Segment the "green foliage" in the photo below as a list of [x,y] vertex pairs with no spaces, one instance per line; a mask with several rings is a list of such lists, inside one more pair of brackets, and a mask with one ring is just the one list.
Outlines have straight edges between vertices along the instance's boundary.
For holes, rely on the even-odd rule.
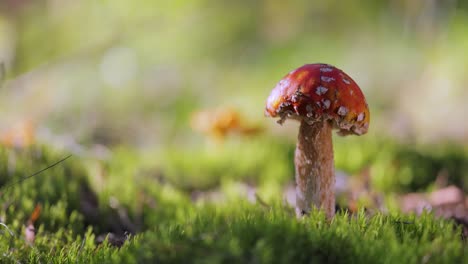
[[[90,230],[82,237],[73,235],[62,230],[53,234],[40,233],[34,246],[26,245],[21,239],[4,237],[0,240],[0,251],[5,252],[3,260],[12,262],[19,261],[66,263],[187,263],[230,263],[234,262],[279,263],[419,263],[426,261],[433,263],[464,263],[468,260],[464,254],[466,250],[459,237],[460,229],[454,229],[453,225],[447,222],[435,219],[430,215],[424,215],[420,218],[378,215],[369,218],[363,214],[351,217],[346,214],[340,214],[330,223],[326,221],[323,214],[314,212],[309,219],[296,220],[289,211],[279,207],[267,209],[240,203],[224,207],[213,207],[193,208],[182,213],[183,217],[165,219],[156,223],[150,230],[131,238],[121,249],[111,247],[106,243],[96,247],[93,241],[94,237]],[[51,243],[55,246],[50,249]]]
[[460,146],[452,145],[439,146],[435,145],[428,145],[420,146],[399,144],[390,139],[382,139],[372,138],[364,140],[361,138],[354,139],[348,138],[336,138],[335,151],[335,159],[336,167],[352,174],[359,174],[368,168],[371,177],[373,186],[380,191],[389,192],[398,192],[419,191],[429,189],[439,175],[444,174],[447,178],[449,184],[455,184],[462,187],[466,191],[468,191],[468,186],[466,180],[468,177],[468,152]]
[[172,184],[179,188],[186,190],[203,190],[216,187],[220,185],[221,181],[226,180],[244,181],[253,184],[260,184],[271,181],[277,182],[283,184],[289,181],[293,178],[294,172],[293,155],[294,157],[294,145],[279,141],[275,138],[262,138],[264,139],[241,140],[226,142],[225,145],[214,146],[203,150],[198,149],[184,150],[171,149],[164,151],[159,163],[163,171],[163,176]]
[[38,147],[34,147],[26,149],[8,149],[0,148],[0,180],[3,186],[10,186],[0,190],[1,194],[0,199],[2,206],[2,218],[14,231],[19,231],[22,224],[26,224],[36,205],[40,204],[44,213],[37,224],[42,225],[48,230],[57,230],[63,226],[77,231],[83,231],[83,218],[79,212],[80,206],[80,189],[88,184],[85,170],[75,158],[66,161],[59,165],[49,169],[38,175],[23,181],[17,182],[22,178],[30,175],[62,159],[66,155],[55,153],[48,148]]
[[[243,144],[229,144],[216,149],[207,149],[200,155],[191,156],[190,163],[175,154],[161,158],[161,175],[154,177],[154,155],[141,155],[120,149],[104,167],[108,174],[104,189],[99,195],[101,216],[108,217],[114,212],[105,205],[111,196],[119,200],[123,209],[128,210],[130,219],[140,219],[139,234],[130,237],[120,249],[105,242],[97,246],[95,236],[105,230],[106,221],[92,223],[88,228],[83,224],[90,221],[80,211],[80,186],[87,183],[87,177],[78,160],[72,159],[52,169],[3,191],[1,199],[4,206],[3,220],[7,227],[14,232],[11,236],[3,226],[0,241],[2,263],[28,262],[81,263],[136,263],[149,262],[172,263],[188,262],[205,263],[257,262],[262,263],[321,263],[325,262],[340,263],[419,263],[427,261],[434,263],[466,263],[466,246],[461,239],[461,230],[448,221],[436,219],[430,214],[419,216],[388,215],[378,214],[368,218],[363,212],[352,216],[341,212],[329,223],[321,212],[313,212],[309,218],[297,220],[290,208],[279,206],[280,196],[270,200],[273,207],[249,204],[243,197],[231,198],[220,204],[206,203],[193,203],[188,192],[224,185],[219,191],[227,196],[235,181],[245,181],[269,187],[271,182],[285,183],[293,172],[292,165],[293,146],[265,139]],[[34,147],[26,150],[1,149],[1,179],[5,184],[56,162],[62,156],[45,148]],[[24,240],[25,224],[37,202],[43,205],[42,213],[36,225],[37,231],[35,243],[30,244]],[[389,143],[390,153],[403,155],[390,157],[408,159],[408,153]],[[361,161],[379,162],[379,157],[361,156]],[[196,182],[197,177],[208,179],[202,184]],[[359,162],[354,161],[353,165],[359,172]],[[186,179],[192,185],[184,185],[181,179]],[[274,168],[267,167],[276,164]]]
[[[259,186],[272,182],[282,185],[294,180],[294,144],[280,141],[276,138],[270,137],[265,137],[261,139],[229,141],[224,145],[211,148],[199,149],[169,149],[162,151],[158,158],[158,167],[163,178],[177,188],[188,191],[213,189],[221,185],[223,181],[242,181]],[[405,145],[399,144],[390,139],[364,138],[335,138],[335,167],[351,175],[357,175],[369,169],[373,187],[380,191],[387,192],[402,192],[426,190],[431,187],[435,180],[441,173],[447,175],[449,184],[455,184],[463,187],[467,191],[468,166],[466,162],[468,158],[468,153],[458,146],[449,145],[444,147],[428,145],[423,146]]]

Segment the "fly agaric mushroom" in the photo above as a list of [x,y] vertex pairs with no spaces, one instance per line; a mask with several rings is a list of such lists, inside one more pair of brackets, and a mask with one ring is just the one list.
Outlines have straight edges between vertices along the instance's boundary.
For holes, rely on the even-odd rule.
[[274,88],[267,100],[265,115],[271,117],[279,117],[278,123],[281,124],[288,118],[300,121],[300,128],[295,152],[296,188],[296,215],[300,217],[309,213],[312,206],[323,209],[329,219],[335,214],[335,202],[334,187],[335,181],[332,136],[332,128],[339,129],[338,134],[343,136],[351,134],[360,135],[367,133],[370,117],[368,107],[364,95],[354,80],[341,70],[327,64],[307,64],[286,75]]

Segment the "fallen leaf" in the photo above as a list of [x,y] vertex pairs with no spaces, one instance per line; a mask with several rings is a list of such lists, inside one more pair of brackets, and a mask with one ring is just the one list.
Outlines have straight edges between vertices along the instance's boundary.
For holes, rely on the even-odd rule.
[[430,210],[433,208],[432,207],[428,199],[427,199],[425,194],[419,193],[410,193],[404,195],[400,198],[400,202],[401,210],[406,213],[413,212],[417,212],[415,213],[420,214],[425,210]]
[[459,188],[455,186],[452,185],[447,187],[434,191],[429,195],[429,200],[432,206],[438,206],[446,204],[459,203],[464,203],[465,198],[462,190]]
[[32,215],[31,213],[30,222],[34,224],[40,216],[41,212],[41,205],[39,204],[37,204],[34,209]]

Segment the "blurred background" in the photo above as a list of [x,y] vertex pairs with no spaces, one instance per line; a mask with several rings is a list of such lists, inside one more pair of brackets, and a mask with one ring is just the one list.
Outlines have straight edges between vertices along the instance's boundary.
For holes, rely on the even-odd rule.
[[468,65],[468,5],[465,1],[403,0],[346,2],[338,1],[252,1],[127,1],[119,0],[107,1],[3,0],[0,5],[0,59],[3,63],[3,85],[0,91],[0,115],[2,127],[21,120],[29,120],[43,132],[71,136],[80,144],[100,143],[106,145],[128,143],[142,148],[177,142],[184,144],[193,140],[188,121],[191,112],[203,108],[234,107],[255,122],[270,126],[267,131],[285,131],[270,120],[263,120],[263,110],[268,93],[285,73],[306,63],[323,62],[335,65],[351,75],[363,89],[371,108],[372,120],[370,133],[418,141],[451,140],[468,143],[467,101]]
[[[0,108],[0,129],[4,144],[25,145],[35,142],[65,149],[74,154],[105,160],[134,153],[134,164],[149,162],[145,166],[159,172],[172,183],[196,196],[195,190],[213,188],[226,179],[242,180],[252,186],[264,186],[263,197],[275,196],[275,185],[282,187],[293,181],[292,159],[298,124],[290,121],[282,126],[263,116],[265,101],[271,90],[286,73],[306,63],[324,62],[337,66],[354,78],[365,94],[371,110],[370,133],[361,137],[335,138],[336,164],[341,174],[373,179],[379,191],[405,192],[432,189],[436,179],[458,185],[466,191],[468,134],[468,2],[460,0],[409,0],[317,1],[295,0],[232,1],[184,0],[163,1],[145,0],[126,1],[122,0],[1,0],[0,5],[0,57],[1,67]],[[112,185],[112,176],[94,182],[98,191]],[[102,171],[94,167],[90,175],[98,178]],[[126,194],[116,187],[114,193]],[[120,176],[126,170],[114,170]]]

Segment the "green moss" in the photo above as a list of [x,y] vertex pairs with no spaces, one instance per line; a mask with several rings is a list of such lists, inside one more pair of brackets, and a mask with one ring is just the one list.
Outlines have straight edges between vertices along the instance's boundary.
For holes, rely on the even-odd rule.
[[4,217],[3,221],[7,224],[13,223],[13,229],[18,230],[22,224],[26,223],[36,205],[41,205],[43,213],[38,221],[38,225],[44,225],[47,230],[57,230],[62,227],[66,227],[78,231],[83,231],[83,216],[78,212],[80,209],[80,191],[83,186],[87,186],[87,179],[85,170],[80,164],[76,157],[68,160],[35,176],[12,185],[23,177],[30,175],[60,160],[66,156],[65,154],[60,154],[43,147],[31,147],[33,148],[17,150],[0,148],[0,180],[3,186],[10,186],[1,190],[0,202],[3,206],[1,212]]
[[468,189],[468,185],[464,179],[468,178],[468,163],[465,162],[468,158],[468,153],[461,146],[453,145],[426,145],[420,146],[399,144],[392,140],[383,138],[383,139],[372,138],[364,140],[362,138],[356,139],[348,139],[336,138],[335,151],[335,162],[337,168],[351,174],[357,174],[362,173],[365,169],[369,169],[373,187],[380,191],[387,192],[406,192],[428,190],[439,175],[444,174],[447,176],[448,183],[463,187],[466,192]]
[[[183,213],[184,217],[166,219],[155,224],[152,229],[132,238],[120,249],[110,247],[106,243],[97,247],[93,242],[94,237],[89,230],[83,237],[74,237],[71,232],[61,231],[54,234],[41,234],[34,246],[29,246],[19,239],[0,239],[0,248],[4,253],[4,260],[19,261],[66,263],[187,263],[230,263],[234,262],[279,263],[418,263],[426,261],[433,263],[463,263],[467,261],[463,244],[456,229],[450,223],[435,219],[430,215],[424,215],[419,218],[378,215],[368,218],[362,214],[351,218],[345,214],[339,214],[330,224],[325,220],[324,215],[314,212],[310,218],[298,221],[283,208],[278,207],[268,210],[258,207],[249,206],[241,203],[235,206],[193,208]],[[56,247],[51,249],[51,243]]]
[[271,181],[278,182],[283,184],[293,179],[294,175],[294,166],[293,161],[294,149],[294,145],[285,143],[273,138],[264,138],[260,139],[229,141],[224,144],[212,148],[185,150],[170,149],[166,151],[161,155],[159,163],[164,177],[172,184],[181,189],[188,190],[204,190],[217,187],[225,179],[231,180],[244,181],[253,184],[260,184]]
[[391,216],[377,215],[369,219],[362,214],[352,219],[347,215],[338,215],[329,225],[322,214],[315,213],[308,219],[298,221],[282,207],[269,210],[245,205],[222,208],[203,208],[186,214],[185,218],[155,226],[152,231],[146,232],[122,248],[118,258],[120,262],[133,263],[150,262],[173,263],[189,262],[202,263],[230,263],[234,262],[283,263],[382,263],[419,263],[426,259],[433,263],[463,263],[463,245],[457,232],[450,223],[438,220],[429,215],[417,219],[413,217],[404,218]]
[[[338,214],[331,223],[327,222],[322,213],[314,212],[309,218],[298,221],[294,216],[293,209],[279,206],[281,199],[278,195],[268,200],[272,207],[250,204],[241,196],[230,195],[237,181],[255,182],[261,186],[260,191],[268,194],[268,188],[275,188],[290,180],[293,146],[276,142],[268,144],[269,140],[258,140],[250,144],[230,145],[214,150],[207,149],[189,161],[181,159],[175,154],[166,156],[165,165],[159,167],[150,155],[141,155],[122,149],[116,152],[112,159],[102,165],[106,172],[104,186],[97,198],[101,203],[97,209],[104,220],[86,228],[85,224],[90,221],[80,211],[80,186],[87,183],[87,176],[79,159],[72,159],[42,174],[27,180],[4,191],[2,197],[4,223],[15,233],[12,237],[3,227],[0,242],[2,263],[30,262],[79,263],[138,263],[145,262],[176,263],[185,262],[208,263],[253,262],[264,263],[287,263],[292,261],[302,263],[419,263],[427,261],[433,263],[466,263],[466,246],[461,239],[461,230],[448,221],[436,219],[431,215],[425,214],[419,217],[394,214],[369,217],[362,213],[352,216],[342,213]],[[1,150],[1,178],[5,184],[49,165],[60,159],[62,155],[38,146],[27,150]],[[109,230],[109,216],[118,217],[108,204],[110,197],[117,199],[124,210],[128,210],[130,220],[138,224],[140,233],[131,237],[120,249],[106,244],[96,245],[95,236]],[[187,191],[206,186],[197,184],[196,177],[207,177],[210,189],[222,182],[219,192],[229,197],[224,203],[193,203]],[[36,225],[37,231],[35,243],[31,245],[24,241],[25,224],[37,202],[43,204],[43,210]],[[394,155],[403,149],[392,144],[388,156],[390,160],[401,157]],[[375,164],[392,164],[383,162],[380,156],[375,156]],[[182,181],[186,178],[191,184],[189,189]],[[160,175],[155,178],[153,170],[160,170]],[[267,168],[271,161],[274,169]],[[179,167],[178,162],[189,165]],[[396,167],[393,173],[401,171]],[[179,173],[185,177],[177,178]]]

